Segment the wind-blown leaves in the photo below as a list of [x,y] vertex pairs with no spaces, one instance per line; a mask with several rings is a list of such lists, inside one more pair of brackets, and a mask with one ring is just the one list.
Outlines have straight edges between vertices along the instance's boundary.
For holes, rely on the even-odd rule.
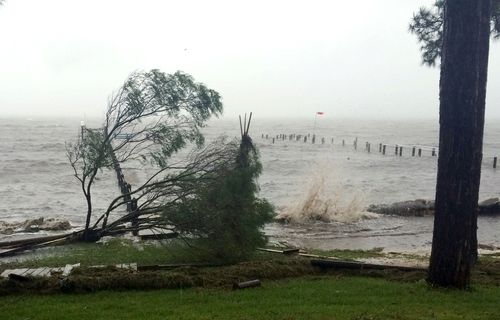
[[[420,49],[422,53],[422,63],[430,66],[434,66],[441,55],[442,37],[443,36],[444,0],[436,0],[432,8],[420,8],[418,12],[414,14],[409,26],[409,31],[417,36],[417,39],[420,44]],[[492,5],[491,30],[491,34],[494,39],[500,38],[500,0],[493,0]]]
[[[202,84],[194,81],[193,77],[179,71],[173,74],[166,74],[158,70],[154,69],[147,72],[136,72],[130,75],[119,90],[110,98],[103,128],[98,130],[85,129],[85,133],[76,143],[67,145],[67,153],[76,178],[80,181],[82,189],[87,201],[88,210],[86,226],[87,230],[92,212],[91,187],[99,170],[131,161],[138,161],[158,169],[156,173],[163,172],[169,168],[169,158],[190,143],[198,147],[203,146],[204,140],[200,130],[211,116],[220,116],[223,110],[220,94]],[[116,209],[113,204],[105,214],[106,220],[110,210]]]

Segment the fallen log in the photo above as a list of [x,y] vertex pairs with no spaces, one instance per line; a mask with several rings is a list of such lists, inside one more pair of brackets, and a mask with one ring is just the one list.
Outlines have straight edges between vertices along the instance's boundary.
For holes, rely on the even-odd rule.
[[376,264],[359,262],[351,261],[333,260],[325,259],[311,259],[311,265],[323,269],[344,269],[365,270],[363,269],[372,270],[386,270],[388,269],[404,271],[426,271],[428,268],[415,267],[392,265]]
[[46,237],[26,239],[27,241],[23,242],[22,240],[16,245],[11,245],[8,250],[0,252],[0,257],[12,256],[22,252],[26,250],[36,249],[41,247],[53,245],[57,245],[71,241],[79,238],[83,231],[80,231],[52,237]]
[[67,236],[67,234],[63,234],[61,235],[47,236],[43,237],[31,238],[16,240],[0,242],[0,248],[13,248],[25,245],[29,245],[29,244],[45,242],[58,239],[63,238]]
[[256,279],[257,280],[252,280],[243,282],[235,283],[233,285],[233,290],[244,289],[249,288],[262,286],[260,280]]
[[220,266],[220,264],[206,263],[174,263],[176,264],[172,264],[150,265],[138,265],[137,267],[137,271],[146,271],[165,270],[169,270],[184,267],[215,267]]

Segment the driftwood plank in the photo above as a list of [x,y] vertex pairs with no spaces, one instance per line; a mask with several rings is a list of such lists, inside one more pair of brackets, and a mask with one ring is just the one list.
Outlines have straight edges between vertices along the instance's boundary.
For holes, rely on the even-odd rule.
[[271,253],[286,254],[286,255],[293,254],[298,254],[300,250],[301,249],[295,248],[287,248],[282,250],[263,248],[258,248],[259,251],[262,251]]

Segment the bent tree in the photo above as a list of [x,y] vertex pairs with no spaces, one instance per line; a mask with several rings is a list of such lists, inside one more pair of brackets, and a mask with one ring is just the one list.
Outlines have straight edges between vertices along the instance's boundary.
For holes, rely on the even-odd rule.
[[477,210],[481,168],[487,74],[492,0],[455,0],[444,2],[444,18],[441,59],[440,92],[440,133],[434,228],[428,280],[433,285],[462,288],[469,287],[471,269],[477,257]]
[[157,70],[133,73],[110,99],[103,127],[97,130],[85,129],[77,142],[67,144],[67,154],[75,176],[79,182],[87,202],[87,212],[83,240],[93,240],[90,225],[93,212],[92,205],[92,187],[99,172],[104,169],[110,169],[118,163],[133,161],[159,168],[157,173],[165,171],[173,166],[168,162],[172,155],[190,143],[200,146],[205,142],[200,129],[211,116],[219,116],[222,112],[223,108],[220,96],[216,91],[209,89],[203,84],[195,82],[192,77],[181,72],[166,74]]

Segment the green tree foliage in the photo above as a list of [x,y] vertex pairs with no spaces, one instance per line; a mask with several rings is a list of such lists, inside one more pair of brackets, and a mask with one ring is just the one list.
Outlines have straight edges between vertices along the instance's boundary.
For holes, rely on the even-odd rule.
[[[441,57],[441,52],[443,33],[444,0],[436,0],[432,8],[421,7],[418,12],[414,14],[409,26],[409,31],[417,36],[418,42],[421,44],[420,49],[422,53],[422,63],[426,65],[433,66],[435,65],[437,60]],[[492,3],[491,28],[491,34],[494,39],[500,38],[500,0],[493,0]]]
[[74,143],[67,144],[67,155],[74,170],[74,174],[80,183],[87,202],[87,212],[85,234],[89,228],[92,214],[92,203],[91,188],[99,171],[130,161],[137,161],[156,167],[160,172],[170,168],[168,161],[172,155],[190,143],[201,146],[204,141],[200,129],[210,117],[220,115],[223,109],[220,94],[195,81],[191,76],[181,72],[166,74],[158,70],[152,70],[148,72],[134,72],[110,99],[103,127],[97,130],[84,129],[80,138]]
[[211,173],[208,178],[198,181],[192,185],[193,191],[190,197],[183,198],[176,206],[166,208],[163,212],[164,217],[182,234],[200,237],[207,239],[208,246],[213,252],[217,258],[229,262],[244,259],[258,247],[264,245],[267,240],[261,229],[265,223],[271,222],[274,215],[273,207],[266,200],[256,197],[259,189],[256,181],[262,170],[258,152],[254,146],[248,134],[244,134],[240,143],[234,140],[226,143],[224,139],[218,140],[212,147],[228,156],[227,163]]

